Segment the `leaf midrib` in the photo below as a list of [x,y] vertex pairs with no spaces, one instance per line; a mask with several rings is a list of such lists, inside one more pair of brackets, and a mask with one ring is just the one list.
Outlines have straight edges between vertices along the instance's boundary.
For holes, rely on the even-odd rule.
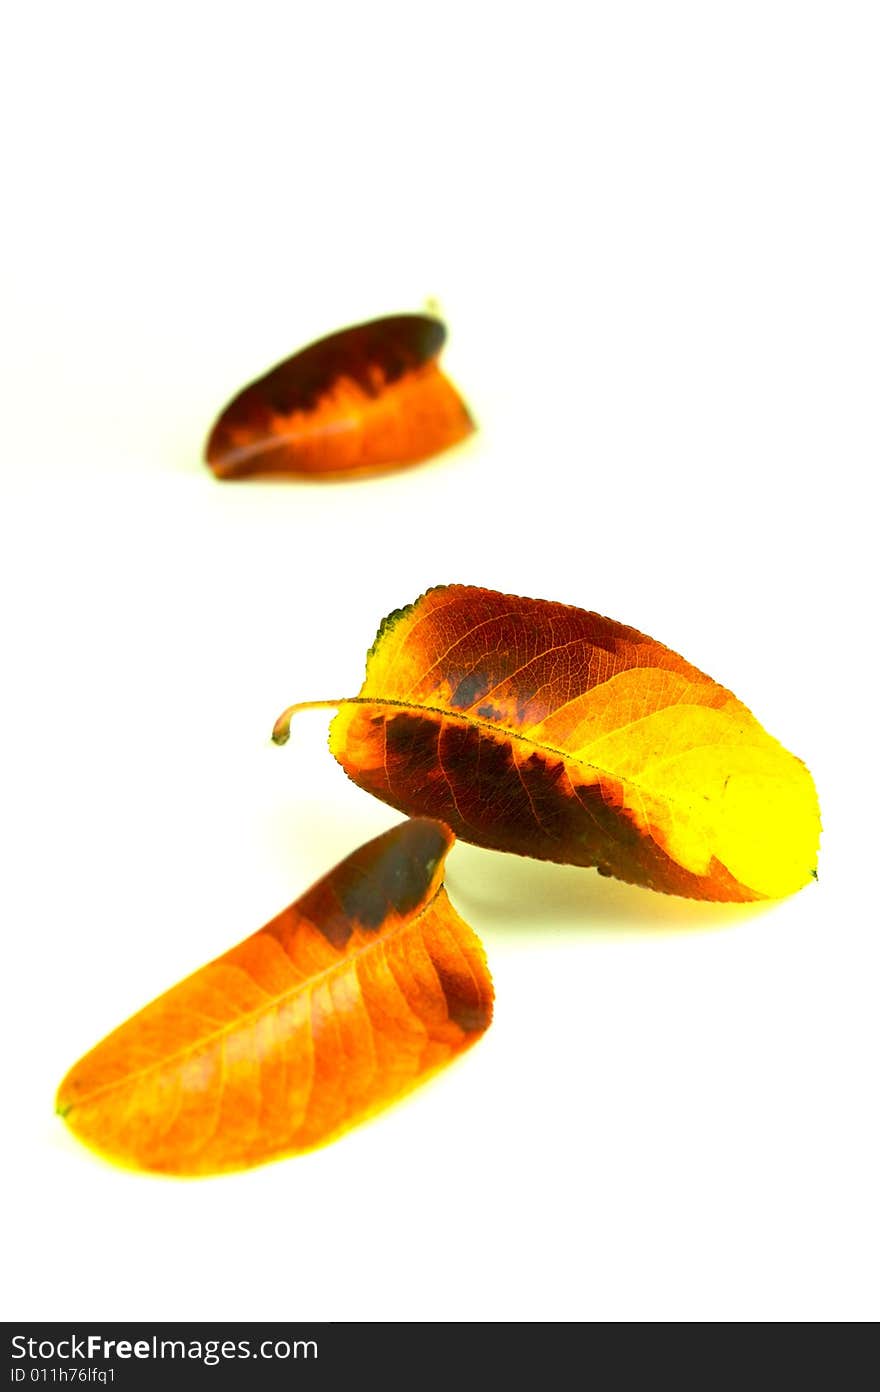
[[[78,1107],[90,1104],[105,1094],[133,1084],[145,1076],[159,1069],[167,1067],[246,1026],[251,1021],[276,1010],[299,993],[310,993],[320,982],[340,973],[364,955],[373,952],[406,930],[413,928],[435,903],[445,886],[442,880],[435,892],[416,914],[400,921],[395,927],[377,937],[375,941],[365,943],[341,959],[230,1022],[212,1030],[206,1035],[112,1081],[101,1085],[57,1110],[64,1118]],[[210,967],[224,964],[224,957],[214,959],[169,990],[179,989]],[[152,1004],[157,1004],[164,998],[160,996]]]
[[[637,779],[582,758],[572,752],[541,742],[511,727],[438,706],[364,696],[326,703],[342,707],[349,705],[368,705],[398,709],[440,717],[511,740],[579,767],[592,770],[598,777],[613,780],[634,790],[641,797],[657,797],[656,792],[639,783]],[[764,746],[747,742],[730,746],[738,750],[751,749],[760,754]],[[671,804],[684,805],[681,800],[663,793],[663,800]],[[692,746],[688,753],[700,748],[717,748],[714,743]],[[620,725],[618,731],[629,727]]]

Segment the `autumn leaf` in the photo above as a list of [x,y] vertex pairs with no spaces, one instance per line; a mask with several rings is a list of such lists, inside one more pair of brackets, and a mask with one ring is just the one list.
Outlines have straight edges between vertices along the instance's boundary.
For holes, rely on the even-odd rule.
[[206,447],[206,461],[218,478],[236,478],[248,475],[296,475],[327,478],[363,474],[423,460],[465,439],[475,428],[471,417],[459,394],[439,369],[437,360],[447,336],[444,324],[430,315],[400,315],[378,319],[343,330],[310,345],[247,386],[228,404],[212,429]]
[[113,1160],[148,1170],[190,1175],[238,1169],[316,1146],[391,1102],[475,1042],[491,1023],[493,991],[480,941],[452,908],[442,884],[444,860],[455,837],[435,821],[420,819],[401,824],[358,849],[262,929],[161,996],[104,1039],[72,1068],[59,1088],[57,1107],[78,1138]]
[[[322,703],[341,708],[331,726],[330,749],[352,780],[397,809],[442,818],[463,841],[542,859],[588,866],[640,886],[700,899],[738,901],[777,897],[797,890],[815,874],[820,815],[812,778],[803,764],[770,736],[737,698],[674,652],[632,628],[575,607],[459,585],[435,588],[385,620],[368,655],[366,678],[358,698]],[[285,741],[294,707],[276,723],[275,742]]]

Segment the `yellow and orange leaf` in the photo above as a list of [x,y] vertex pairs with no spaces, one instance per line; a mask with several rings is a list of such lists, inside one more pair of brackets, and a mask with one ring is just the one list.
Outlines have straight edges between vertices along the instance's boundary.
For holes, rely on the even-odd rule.
[[[385,620],[368,655],[366,677],[358,698],[322,703],[341,708],[331,726],[330,749],[352,780],[399,810],[441,818],[464,840],[483,846],[559,862],[589,866],[637,885],[699,899],[743,901],[783,896],[802,887],[815,872],[820,824],[815,786],[806,767],[766,731],[735,696],[668,648],[630,627],[571,606],[453,584],[435,588]],[[293,707],[276,724],[276,743],[286,740]]]
[[347,328],[308,346],[245,388],[227,405],[211,431],[206,447],[206,461],[217,477],[227,479],[259,474],[338,478],[384,470],[423,460],[465,439],[475,427],[462,398],[441,371],[437,361],[446,337],[445,326],[429,315],[397,315]]
[[448,828],[425,818],[401,824],[357,850],[265,927],[152,1002],[106,1038],[72,1068],[58,1090],[57,1109],[80,1139],[113,1160],[152,1171],[192,1175],[237,1169],[307,1149],[329,1139],[388,1104],[475,1042],[491,1022],[493,993],[482,945],[450,905],[442,884],[445,857],[454,839]]

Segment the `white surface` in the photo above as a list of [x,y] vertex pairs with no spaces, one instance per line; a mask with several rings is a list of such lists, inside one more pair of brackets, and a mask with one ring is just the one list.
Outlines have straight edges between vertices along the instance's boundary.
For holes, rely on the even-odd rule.
[[[857,4],[380,5],[28,5],[4,18],[3,470],[0,557],[4,598],[3,793],[5,1319],[805,1319],[877,1317],[876,609],[868,594],[876,523],[878,274],[876,8]],[[718,908],[658,897],[580,872],[455,847],[447,880],[453,902],[485,940],[497,987],[497,1021],[480,1046],[415,1097],[326,1150],[238,1176],[183,1184],[118,1172],[79,1147],[52,1113],[54,1089],[70,1063],[139,1005],[260,925],[353,847],[400,818],[349,784],[325,749],[326,718],[302,716],[286,750],[269,746],[271,723],[289,701],[356,692],[379,618],[432,584],[452,579],[580,604],[643,628],[731,687],[815,773],[825,822],[819,885],[762,910]],[[452,332],[446,360],[483,426],[475,441],[426,467],[355,486],[218,485],[199,462],[214,413],[249,378],[313,337],[370,316],[439,298]]]

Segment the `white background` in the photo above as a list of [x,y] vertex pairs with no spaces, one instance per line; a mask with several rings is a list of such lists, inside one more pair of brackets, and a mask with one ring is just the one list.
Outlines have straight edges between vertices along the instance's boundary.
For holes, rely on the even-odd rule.
[[[877,1317],[877,994],[875,558],[878,381],[877,10],[872,4],[750,3],[186,4],[35,4],[7,9],[2,38],[3,221],[2,750],[5,1317],[45,1319],[851,1319]],[[666,898],[573,870],[455,847],[446,880],[453,901],[485,941],[497,988],[496,1022],[482,1044],[410,1100],[324,1150],[232,1177],[183,1183],[119,1171],[79,1147],[52,1112],[56,1084],[80,1054],[145,1001],[258,927],[355,846],[400,818],[349,783],[326,751],[326,716],[303,715],[284,751],[269,746],[271,723],[289,701],[356,693],[379,619],[432,584],[457,580],[574,603],[643,628],[728,685],[815,773],[825,826],[818,884],[767,908],[726,908]],[[247,380],[311,339],[366,317],[417,308],[435,296],[451,329],[445,362],[482,424],[474,441],[426,466],[359,485],[217,484],[200,462],[203,439],[218,409]]]

